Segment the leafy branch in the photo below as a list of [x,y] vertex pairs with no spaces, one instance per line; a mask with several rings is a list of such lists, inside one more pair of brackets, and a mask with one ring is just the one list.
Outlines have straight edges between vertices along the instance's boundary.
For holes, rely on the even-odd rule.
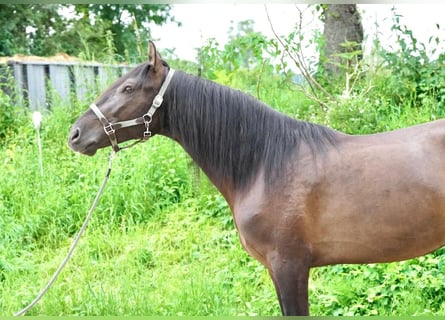
[[[268,11],[267,5],[264,5],[267,17],[272,31],[276,39],[303,76],[306,81],[308,88],[303,85],[299,85],[300,88],[307,97],[315,101],[324,107],[327,107],[325,100],[326,99],[333,101],[337,99],[327,91],[312,75],[304,57],[302,41],[304,39],[301,32],[303,29],[302,22],[303,24],[303,14],[304,12],[297,7],[299,14],[298,22],[296,28],[296,30],[293,34],[290,39],[284,40],[278,35],[274,27]],[[291,40],[296,41],[293,45],[290,44]],[[300,32],[299,36],[295,37],[296,32]]]

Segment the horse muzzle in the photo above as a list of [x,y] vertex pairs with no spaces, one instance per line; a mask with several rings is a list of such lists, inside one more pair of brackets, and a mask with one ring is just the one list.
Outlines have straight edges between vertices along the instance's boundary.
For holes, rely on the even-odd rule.
[[68,146],[74,151],[85,155],[92,156],[97,152],[99,143],[96,139],[85,139],[81,128],[77,126],[73,126],[70,132],[68,140]]

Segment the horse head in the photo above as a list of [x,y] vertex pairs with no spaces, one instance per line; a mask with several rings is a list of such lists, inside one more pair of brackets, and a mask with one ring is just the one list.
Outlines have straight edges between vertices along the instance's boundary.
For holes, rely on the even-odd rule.
[[72,126],[69,137],[68,144],[73,150],[88,155],[94,155],[99,148],[103,148],[111,145],[116,152],[122,148],[117,144],[133,139],[146,140],[151,136],[159,132],[160,128],[160,112],[154,112],[162,105],[162,97],[173,74],[173,70],[162,60],[153,43],[149,42],[149,50],[148,61],[138,66],[118,79],[107,89],[101,95],[90,107]]

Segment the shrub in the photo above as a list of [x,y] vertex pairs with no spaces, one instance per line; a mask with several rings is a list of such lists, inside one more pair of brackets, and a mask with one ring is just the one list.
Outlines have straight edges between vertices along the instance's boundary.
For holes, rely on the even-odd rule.
[[13,134],[17,130],[16,126],[17,122],[16,120],[17,114],[17,109],[13,103],[8,95],[1,90],[0,91],[0,141],[1,141],[8,136]]

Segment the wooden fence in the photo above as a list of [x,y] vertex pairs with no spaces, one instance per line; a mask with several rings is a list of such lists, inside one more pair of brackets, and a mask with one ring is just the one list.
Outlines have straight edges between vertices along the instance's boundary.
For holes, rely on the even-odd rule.
[[[88,63],[49,61],[19,61],[11,60],[6,63],[0,65],[0,73],[3,83],[2,89],[8,94],[12,96],[15,103],[22,106],[28,107],[32,110],[36,110],[49,109],[57,101],[66,104],[71,104],[73,99],[88,102],[87,99],[93,99],[113,81],[133,68],[135,66],[121,65],[106,65],[95,63]],[[8,85],[3,84],[8,81]]]

